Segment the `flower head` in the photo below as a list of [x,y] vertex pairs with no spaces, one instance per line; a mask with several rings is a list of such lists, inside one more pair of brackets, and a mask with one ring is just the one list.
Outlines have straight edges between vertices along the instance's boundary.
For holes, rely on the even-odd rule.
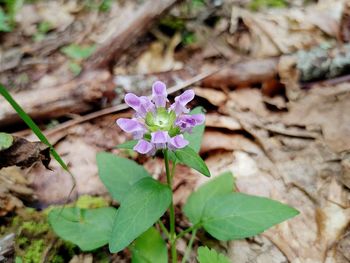
[[165,149],[174,150],[186,147],[190,143],[182,136],[186,132],[191,133],[194,127],[204,122],[204,114],[199,114],[189,115],[189,110],[186,106],[194,97],[194,90],[188,90],[184,92],[179,96],[175,97],[175,102],[168,108],[166,108],[168,100],[167,97],[166,85],[160,81],[156,81],[152,87],[152,95],[151,99],[144,96],[140,97],[132,93],[125,94],[125,101],[135,112],[134,117],[130,119],[122,118],[117,120],[118,126],[124,131],[133,135],[133,138],[139,140],[133,149],[141,154],[154,155],[158,149]]

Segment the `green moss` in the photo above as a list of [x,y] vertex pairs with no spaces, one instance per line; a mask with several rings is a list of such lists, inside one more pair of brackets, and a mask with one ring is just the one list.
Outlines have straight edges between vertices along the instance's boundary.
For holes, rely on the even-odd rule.
[[166,16],[160,20],[160,26],[171,29],[172,30],[177,31],[181,31],[185,29],[186,27],[186,25],[183,19],[178,18],[174,16]]
[[17,245],[21,247],[22,247],[26,246],[29,241],[28,238],[20,236],[20,237],[17,238]]
[[43,240],[39,239],[41,240],[36,240],[31,243],[29,247],[25,250],[25,253],[23,257],[23,261],[26,263],[37,263],[41,261],[42,254],[45,248],[45,245],[44,240]]
[[24,221],[21,227],[21,229],[27,234],[33,236],[37,236],[49,231],[49,224],[46,222]]
[[76,206],[82,209],[94,208],[98,208],[110,206],[107,200],[102,197],[95,197],[87,195],[82,195],[84,196],[80,196],[78,200],[76,202]]
[[54,255],[50,261],[52,263],[63,263],[65,262],[63,257],[59,255]]
[[[81,253],[81,252],[77,246],[69,242],[59,239],[53,232],[47,220],[47,215],[52,207],[42,211],[37,211],[34,209],[24,209],[19,211],[17,216],[10,218],[4,226],[1,226],[1,234],[5,234],[10,231],[16,233],[15,248],[15,253],[19,263],[21,259],[25,263],[36,263],[40,261],[46,248],[50,246],[50,249],[45,256],[48,262],[59,263],[68,262],[75,255]],[[105,207],[109,205],[109,201],[101,197],[81,196],[76,202],[66,205],[66,207],[75,206],[82,208],[94,208]],[[96,258],[101,259],[96,262],[109,262],[108,255],[102,250],[95,250]]]

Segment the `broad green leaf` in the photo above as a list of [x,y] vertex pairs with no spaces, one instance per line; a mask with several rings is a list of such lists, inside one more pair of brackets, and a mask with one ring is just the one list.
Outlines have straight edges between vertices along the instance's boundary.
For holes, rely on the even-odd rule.
[[70,58],[78,60],[85,59],[89,57],[94,51],[95,50],[95,46],[80,46],[76,44],[71,44],[62,48],[61,47],[61,52],[63,53]]
[[0,132],[0,151],[8,148],[12,145],[13,141],[13,139],[12,135],[6,133]]
[[22,108],[13,98],[4,86],[0,84],[0,93],[8,102],[14,109],[20,117],[29,127],[33,132],[40,140],[43,143],[50,147],[50,152],[51,154],[61,166],[63,169],[69,173],[75,183],[75,180],[68,167],[54,148],[50,143],[46,137],[41,131],[40,129],[34,122],[31,118]]
[[230,260],[224,255],[220,253],[219,253],[213,249],[209,249],[208,247],[199,247],[197,252],[198,254],[197,259],[199,263],[230,263]]
[[93,250],[107,244],[109,240],[111,232],[112,232],[113,224],[117,211],[115,208],[110,207],[94,209],[80,209],[76,207],[71,208],[57,208],[52,210],[49,214],[49,222],[56,234],[63,239],[71,242],[79,246],[84,251]]
[[149,229],[136,239],[134,243],[130,247],[132,254],[132,263],[167,263],[168,261],[167,247],[165,242],[162,238],[159,232],[153,227]]
[[297,215],[299,212],[293,208],[276,201],[266,198],[239,193],[232,193],[220,196],[219,196],[209,200],[204,209],[202,222],[205,230],[217,239],[222,241],[240,239],[253,236],[262,232],[271,227]]
[[164,185],[150,177],[142,179],[131,187],[128,192],[129,193],[122,202],[116,217],[112,235],[109,244],[109,248],[112,253],[119,252],[129,245],[132,241],[153,225],[164,213],[170,204],[172,197],[172,192],[168,186]]
[[136,140],[131,140],[127,141],[121,144],[117,145],[117,148],[122,149],[128,149],[133,150],[134,146],[136,145],[138,141]]
[[196,170],[206,176],[210,177],[210,173],[205,163],[198,154],[197,152],[196,152],[191,148],[187,146],[187,147],[180,149],[176,150],[175,153],[176,158],[182,163]]
[[[191,134],[188,133],[184,134],[184,138],[188,140],[189,142],[189,147],[190,147],[198,153],[200,149],[205,127],[205,123],[201,124],[203,125],[199,125],[195,127],[194,127]],[[189,113],[192,114],[190,115],[203,113],[203,108],[201,107],[196,107]]]
[[185,215],[189,218],[192,223],[195,224],[199,223],[202,218],[203,211],[206,204],[209,200],[217,196],[218,196],[230,193],[234,190],[234,180],[233,176],[231,172],[227,172],[214,178],[207,183],[200,187],[197,191],[192,193],[189,197],[184,207],[184,211]]
[[131,186],[141,179],[150,176],[148,172],[144,168],[133,161],[125,158],[119,157],[110,153],[102,152],[97,154],[97,164],[100,178],[114,199],[122,202],[129,191]]

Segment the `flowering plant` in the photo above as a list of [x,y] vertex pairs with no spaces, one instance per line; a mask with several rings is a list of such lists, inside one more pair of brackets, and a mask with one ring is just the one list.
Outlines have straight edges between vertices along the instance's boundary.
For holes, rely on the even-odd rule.
[[188,140],[184,139],[183,134],[185,132],[191,133],[194,127],[204,122],[204,114],[197,114],[189,115],[189,109],[185,107],[194,97],[194,91],[188,90],[179,96],[175,98],[175,102],[166,110],[167,96],[166,87],[164,83],[158,81],[153,84],[152,91],[152,100],[145,96],[139,97],[131,93],[126,94],[125,101],[130,107],[134,109],[136,113],[132,119],[119,118],[116,122],[123,131],[133,134],[134,139],[139,140],[133,149],[141,154],[154,155],[157,150],[162,149],[177,150],[185,147],[189,144]]
[[[181,257],[183,262],[189,262],[193,244],[199,230],[204,230],[214,238],[223,241],[246,238],[258,234],[275,225],[298,214],[295,209],[276,201],[267,198],[248,195],[236,192],[233,175],[229,172],[217,176],[191,194],[183,208],[183,212],[189,221],[189,227],[179,232],[175,224],[176,218],[173,200],[172,184],[177,165],[182,164],[194,169],[207,177],[211,176],[209,169],[198,153],[204,129],[204,114],[197,108],[192,111],[186,106],[194,97],[194,91],[188,90],[176,97],[174,102],[167,108],[168,101],[165,83],[158,81],[152,86],[152,98],[137,95],[130,93],[125,96],[125,102],[136,111],[131,119],[121,118],[117,120],[118,126],[124,131],[132,134],[134,140],[121,144],[119,148],[132,149],[141,154],[153,156],[160,152],[164,158],[166,178],[166,184],[154,179],[144,168],[131,160],[108,153],[98,153],[97,158],[100,178],[114,199],[120,203],[119,208],[107,207],[92,209],[82,209],[76,207],[52,210],[49,215],[49,220],[55,232],[62,238],[77,244],[83,251],[92,250],[108,244],[111,252],[116,253],[128,247],[132,254],[132,262],[141,263],[145,262],[160,263],[168,262],[168,246],[170,251],[171,262],[178,262],[179,258],[177,244],[178,239],[188,239],[188,245]],[[230,262],[225,256],[205,247],[200,247],[197,252],[197,262],[223,263]],[[167,210],[169,211],[168,218],[163,216]]]

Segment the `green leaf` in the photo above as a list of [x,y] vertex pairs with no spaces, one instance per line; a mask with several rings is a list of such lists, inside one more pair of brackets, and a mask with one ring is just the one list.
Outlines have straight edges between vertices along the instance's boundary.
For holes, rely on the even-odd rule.
[[153,227],[149,229],[136,239],[134,243],[130,247],[132,254],[132,263],[168,263],[168,257],[166,243],[162,238],[159,232]]
[[84,251],[93,250],[107,244],[109,240],[111,232],[112,232],[113,224],[117,211],[115,208],[110,207],[94,209],[80,209],[76,207],[71,208],[56,208],[49,213],[49,222],[56,234],[63,239],[71,242],[79,246]]
[[182,163],[196,170],[206,176],[210,177],[210,173],[205,163],[198,154],[193,149],[188,146],[187,147],[180,149],[176,150],[175,153],[176,158]]
[[199,263],[230,263],[230,260],[224,255],[220,253],[219,253],[213,249],[209,249],[208,247],[199,247],[197,252],[198,254],[197,259]]
[[8,148],[12,145],[13,141],[13,139],[12,135],[6,133],[0,132],[0,151]]
[[160,183],[152,178],[148,177],[149,178],[143,178],[129,189],[129,193],[121,204],[116,217],[112,235],[109,244],[109,249],[113,254],[122,250],[132,242],[132,241],[149,228],[162,216],[171,202],[172,198],[172,193],[169,187]]
[[7,15],[5,13],[1,7],[0,8],[0,32],[8,32],[12,31],[12,29],[10,25],[10,17]]
[[127,141],[121,144],[117,145],[117,148],[122,149],[128,149],[133,150],[134,146],[137,144],[138,140],[130,140],[128,141]]
[[135,162],[131,160],[125,158],[119,157],[110,153],[102,152],[98,153],[96,159],[100,178],[114,199],[122,202],[127,194],[128,194],[131,186],[141,179],[145,177],[150,177],[149,173],[144,169],[144,167],[139,165]]
[[76,44],[71,44],[62,48],[61,47],[61,52],[63,53],[70,58],[77,60],[80,60],[88,58],[94,51],[95,49],[95,45],[89,46],[80,46]]
[[234,190],[234,178],[232,172],[227,172],[214,178],[207,183],[202,186],[195,192],[190,195],[184,207],[184,211],[185,215],[189,218],[192,223],[195,224],[199,223],[202,218],[203,211],[206,204],[209,200],[217,196],[218,196],[230,193]]
[[74,75],[75,76],[79,75],[82,69],[82,68],[79,64],[74,62],[70,62],[69,64],[69,68],[70,70]]
[[14,23],[15,21],[15,17],[18,12],[19,12],[22,7],[24,3],[24,0],[6,0],[4,1],[6,4],[6,10],[8,14],[10,21]]
[[[203,135],[204,133],[205,127],[205,123],[201,124],[203,125],[199,125],[195,127],[194,127],[191,134],[188,133],[184,134],[184,138],[188,140],[189,142],[189,146],[193,149],[198,153],[200,149]],[[196,107],[189,113],[192,114],[190,115],[203,113],[203,108],[201,107]]]
[[33,132],[40,140],[43,143],[50,147],[50,152],[51,154],[61,166],[64,170],[68,172],[73,180],[74,182],[75,180],[68,167],[54,148],[50,143],[46,137],[41,131],[40,129],[34,122],[31,118],[22,108],[13,98],[3,85],[0,84],[0,93],[8,102],[15,110],[20,117],[29,127]]
[[232,193],[213,198],[207,202],[203,214],[203,226],[207,232],[217,239],[222,241],[240,239],[253,236],[260,233],[273,226],[297,215],[299,212],[293,208],[276,201],[266,198],[238,193]]

